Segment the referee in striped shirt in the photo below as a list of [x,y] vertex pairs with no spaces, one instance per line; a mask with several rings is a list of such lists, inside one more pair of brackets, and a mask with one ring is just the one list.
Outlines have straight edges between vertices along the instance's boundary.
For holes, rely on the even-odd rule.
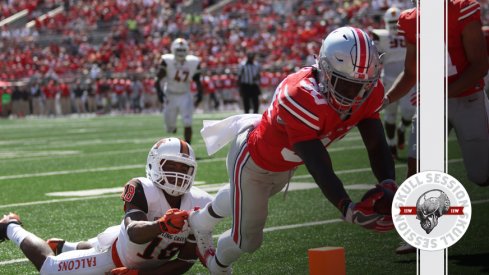
[[258,113],[259,105],[259,96],[261,93],[259,85],[260,81],[260,65],[254,62],[255,53],[248,53],[246,61],[240,64],[238,74],[238,84],[241,97],[243,101],[244,111],[245,113],[249,113],[250,109],[250,102],[253,109],[253,113]]

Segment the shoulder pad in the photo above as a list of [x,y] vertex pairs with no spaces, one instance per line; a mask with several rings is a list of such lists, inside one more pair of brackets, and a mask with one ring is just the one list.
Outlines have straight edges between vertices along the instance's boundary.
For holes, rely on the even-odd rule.
[[161,60],[169,61],[174,60],[174,55],[172,54],[165,54],[161,56]]

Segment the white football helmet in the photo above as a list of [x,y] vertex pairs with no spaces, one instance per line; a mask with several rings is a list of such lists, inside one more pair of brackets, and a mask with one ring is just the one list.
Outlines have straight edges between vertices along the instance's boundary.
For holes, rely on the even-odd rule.
[[171,52],[175,57],[175,59],[181,61],[185,60],[186,57],[189,51],[189,45],[187,41],[185,39],[181,38],[178,38],[174,40],[171,45]]
[[400,9],[396,7],[392,7],[388,9],[387,10],[384,15],[384,21],[386,30],[392,35],[396,35],[398,30],[397,23],[401,13]]
[[349,27],[341,27],[330,33],[324,40],[320,49],[318,58],[317,60],[322,91],[325,95],[329,105],[337,112],[342,115],[350,113],[353,107],[361,105],[370,94],[379,79],[381,71],[381,64],[378,51],[366,32],[357,28]]
[[147,160],[146,171],[147,176],[157,187],[162,189],[171,196],[180,196],[189,191],[193,183],[195,177],[197,165],[194,152],[191,146],[186,142],[177,138],[164,138],[155,143],[149,152]]

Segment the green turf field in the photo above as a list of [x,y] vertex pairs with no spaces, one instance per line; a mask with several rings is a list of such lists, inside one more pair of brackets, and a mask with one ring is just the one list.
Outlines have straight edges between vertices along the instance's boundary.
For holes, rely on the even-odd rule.
[[[20,215],[26,228],[42,238],[59,237],[74,241],[93,237],[109,226],[120,223],[123,213],[119,195],[122,187],[130,178],[145,175],[144,169],[148,150],[159,138],[167,136],[163,129],[161,115],[140,115],[8,120],[0,120],[0,213],[15,211]],[[293,177],[293,186],[302,187],[288,192],[286,197],[281,193],[272,198],[263,246],[254,254],[243,256],[234,266],[234,274],[308,274],[307,249],[325,246],[341,246],[346,248],[346,266],[348,274],[416,274],[416,255],[399,256],[393,253],[400,240],[395,231],[384,234],[373,233],[340,221],[338,211],[328,203],[319,190],[309,184],[314,182],[302,166]],[[449,274],[476,274],[489,271],[489,239],[487,234],[489,226],[489,188],[482,189],[467,181],[454,135],[449,137],[449,173],[464,183],[473,203],[473,215],[469,230],[459,243],[449,249]],[[354,200],[358,200],[366,190],[357,188],[377,183],[370,171],[367,156],[358,132],[354,130],[343,139],[329,147],[334,167]],[[203,119],[222,118],[230,114],[196,115],[194,123],[194,134],[193,147],[199,159],[196,185],[209,189],[227,182],[224,149],[211,157],[207,156],[199,131]],[[0,274],[37,274],[36,270],[23,256],[20,250],[10,242],[0,243]],[[397,161],[397,181],[402,182],[406,171],[404,162]],[[56,195],[49,193],[101,189],[89,195],[77,193]],[[198,262],[188,274],[206,274],[206,270]],[[216,228],[216,235],[230,227],[230,220],[226,220]],[[177,136],[182,137],[181,127]]]

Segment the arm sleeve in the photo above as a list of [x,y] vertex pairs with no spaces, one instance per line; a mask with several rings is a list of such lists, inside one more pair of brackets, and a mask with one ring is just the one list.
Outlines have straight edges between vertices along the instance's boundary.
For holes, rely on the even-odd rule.
[[[121,198],[126,204],[129,203],[143,211],[147,214],[148,212],[148,205],[147,201],[142,184],[138,179],[132,179],[127,183],[125,184],[123,193],[121,194]],[[127,211],[126,207],[125,205],[124,211]]]

